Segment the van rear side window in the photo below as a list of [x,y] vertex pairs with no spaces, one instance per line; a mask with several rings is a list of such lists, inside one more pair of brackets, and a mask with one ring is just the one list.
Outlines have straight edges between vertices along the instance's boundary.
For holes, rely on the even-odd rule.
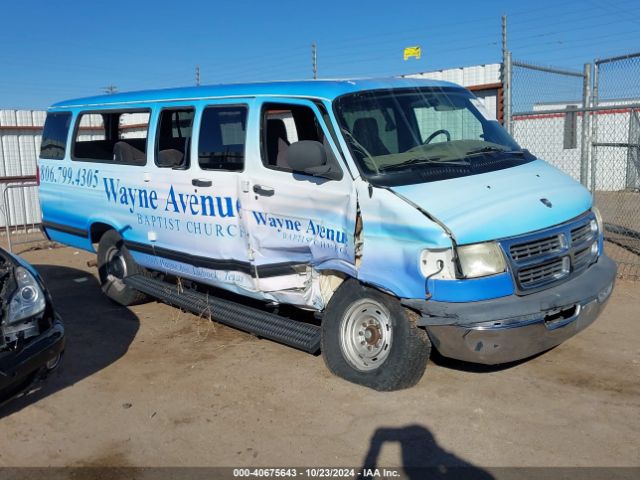
[[222,170],[239,171],[243,170],[244,166],[247,108],[243,106],[219,106],[206,108],[203,113],[201,123],[198,148],[199,167],[206,170]]
[[192,131],[193,120],[195,113],[194,108],[181,108],[177,109],[166,109],[161,111],[158,125],[157,134],[155,162],[158,167],[165,168],[176,168],[185,169],[189,168],[189,159]]
[[147,136],[150,111],[109,111],[98,113],[85,113],[81,114],[77,123],[72,156],[72,160],[134,165],[142,166],[146,164]]
[[41,148],[40,153],[40,158],[60,160],[64,158],[67,137],[71,121],[71,112],[60,112],[58,113],[49,113],[46,119],[42,136]]

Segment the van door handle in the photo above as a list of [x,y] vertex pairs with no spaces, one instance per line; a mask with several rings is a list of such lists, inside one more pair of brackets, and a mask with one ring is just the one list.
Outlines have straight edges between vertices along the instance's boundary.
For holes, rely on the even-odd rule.
[[212,185],[212,181],[210,180],[196,179],[192,179],[192,185],[198,187],[211,187]]
[[265,186],[259,185],[253,185],[253,190],[256,194],[269,197],[274,195],[275,191],[273,188]]

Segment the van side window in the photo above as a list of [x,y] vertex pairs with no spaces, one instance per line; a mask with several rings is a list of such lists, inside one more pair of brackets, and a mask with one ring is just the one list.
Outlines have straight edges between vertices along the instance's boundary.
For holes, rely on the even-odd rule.
[[42,136],[41,148],[40,153],[40,158],[60,160],[64,158],[67,137],[71,121],[71,112],[60,112],[58,113],[48,113],[46,119]]
[[219,170],[242,171],[244,166],[246,129],[247,106],[217,106],[208,107],[203,111],[200,129],[198,147],[198,156],[200,168],[207,170]]
[[180,109],[167,109],[162,111],[159,118],[155,162],[158,167],[165,168],[178,168],[187,169],[189,166],[189,159],[192,131],[192,127],[195,109],[191,108],[182,108]]
[[303,140],[311,140],[323,143],[328,155],[332,156],[332,152],[327,143],[319,123],[313,110],[306,106],[298,105],[269,103],[264,105],[262,113],[262,143],[261,147],[263,164],[268,168],[287,171],[293,171],[286,161],[285,152],[292,143]]
[[146,111],[106,111],[99,113],[85,113],[81,114],[77,123],[72,156],[73,160],[134,165],[142,166],[146,164],[146,151],[148,127],[150,112]]

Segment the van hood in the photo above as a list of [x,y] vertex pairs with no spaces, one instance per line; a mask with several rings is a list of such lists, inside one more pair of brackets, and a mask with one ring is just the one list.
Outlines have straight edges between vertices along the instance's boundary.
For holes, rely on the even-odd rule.
[[392,187],[391,190],[411,201],[437,218],[451,230],[458,244],[467,244],[504,238],[538,230],[562,223],[580,215],[592,206],[591,194],[576,181],[540,159],[526,164],[493,172],[428,183]]

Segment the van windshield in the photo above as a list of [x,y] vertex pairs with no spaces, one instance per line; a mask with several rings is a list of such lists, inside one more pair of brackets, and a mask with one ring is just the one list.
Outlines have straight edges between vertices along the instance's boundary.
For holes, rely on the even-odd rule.
[[535,159],[530,153],[521,149],[515,141],[487,111],[483,103],[465,89],[452,87],[410,88],[358,92],[340,97],[333,103],[341,131],[362,172],[371,182],[391,186],[432,181],[471,175],[515,166]]

